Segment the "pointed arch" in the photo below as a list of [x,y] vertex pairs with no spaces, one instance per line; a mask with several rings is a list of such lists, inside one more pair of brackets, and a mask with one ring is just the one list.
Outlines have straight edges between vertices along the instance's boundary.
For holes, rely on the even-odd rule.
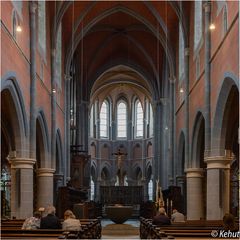
[[64,165],[63,158],[63,154],[62,139],[60,129],[57,129],[56,136],[56,173],[63,173]]
[[191,156],[192,162],[191,160],[190,166],[193,168],[198,168],[203,167],[204,153],[204,146],[205,146],[204,142],[204,138],[205,134],[204,133],[205,125],[204,121],[205,122],[202,112],[198,111],[195,118],[192,136],[192,143]]
[[177,175],[181,175],[180,176],[184,174],[184,171],[187,166],[187,163],[185,163],[185,135],[183,131],[181,131],[178,143],[178,159],[177,164],[176,168],[177,167],[176,171]]
[[225,148],[227,132],[227,124],[229,120],[231,117],[230,113],[232,109],[231,110],[231,105],[232,101],[236,96],[237,93],[239,96],[239,93],[238,78],[234,76],[235,75],[229,73],[225,73],[225,75],[221,85],[220,86],[215,112],[213,124],[212,135],[212,147],[211,147],[213,150],[212,154],[223,155],[225,154]]
[[15,106],[16,106],[16,110],[18,118],[20,122],[20,128],[22,131],[23,135],[25,135],[25,137],[28,137],[29,133],[28,119],[27,117],[24,99],[22,93],[22,92],[17,80],[17,76],[15,72],[8,72],[2,77],[1,84],[1,92],[5,90],[9,90]]

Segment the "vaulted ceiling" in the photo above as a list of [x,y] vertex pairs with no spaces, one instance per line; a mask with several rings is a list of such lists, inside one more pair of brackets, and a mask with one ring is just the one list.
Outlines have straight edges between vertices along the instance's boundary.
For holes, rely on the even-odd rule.
[[85,83],[91,88],[96,80],[106,71],[113,67],[120,65],[128,66],[141,75],[143,79],[149,82],[153,89],[160,94],[162,86],[163,70],[169,68],[169,75],[175,75],[176,69],[175,57],[178,46],[178,33],[179,19],[181,19],[184,31],[186,32],[185,19],[182,8],[186,17],[189,6],[189,2],[183,2],[181,8],[178,2],[166,1],[79,1],[70,2],[66,1],[57,3],[59,4],[56,8],[57,16],[55,20],[56,28],[62,23],[64,53],[65,57],[65,72],[69,71],[72,59],[72,53],[78,54],[79,58],[79,68]]

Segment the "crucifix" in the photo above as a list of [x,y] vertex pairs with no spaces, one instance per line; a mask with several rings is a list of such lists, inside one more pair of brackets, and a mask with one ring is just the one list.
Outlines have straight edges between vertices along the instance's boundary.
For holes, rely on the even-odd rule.
[[124,186],[124,182],[123,169],[123,157],[127,155],[126,153],[122,153],[120,149],[120,147],[117,152],[112,154],[113,155],[115,155],[117,159],[117,175],[119,179],[119,186]]

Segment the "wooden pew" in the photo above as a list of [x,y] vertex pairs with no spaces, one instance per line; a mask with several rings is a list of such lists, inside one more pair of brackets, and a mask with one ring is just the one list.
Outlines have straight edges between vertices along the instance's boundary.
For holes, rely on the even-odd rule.
[[38,237],[63,237],[67,238],[75,236],[76,238],[83,239],[100,239],[101,237],[101,224],[100,219],[80,219],[81,224],[83,228],[79,231],[65,231],[61,229],[48,229],[26,230],[22,230],[21,228],[24,220],[22,221],[17,221],[17,222],[13,220],[7,221],[2,221],[1,234],[2,237],[17,237],[21,238],[25,237],[29,237],[33,238]]
[[152,219],[148,219],[140,218],[140,238],[143,239],[159,239],[169,237],[167,238],[173,237],[171,238],[178,237],[182,237],[186,238],[197,237],[211,238],[211,234],[212,230],[217,230],[221,229],[222,225],[222,221],[206,221],[202,220],[198,221],[189,221],[181,223],[173,223],[172,225],[158,226],[152,224]]

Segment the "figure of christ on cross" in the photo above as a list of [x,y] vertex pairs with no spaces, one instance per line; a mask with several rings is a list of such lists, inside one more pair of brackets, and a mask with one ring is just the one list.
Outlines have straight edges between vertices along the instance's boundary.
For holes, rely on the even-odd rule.
[[120,149],[120,147],[117,152],[112,154],[113,155],[115,155],[117,159],[117,174],[119,178],[119,186],[124,186],[124,182],[123,169],[123,157],[127,155],[126,153],[122,153]]

